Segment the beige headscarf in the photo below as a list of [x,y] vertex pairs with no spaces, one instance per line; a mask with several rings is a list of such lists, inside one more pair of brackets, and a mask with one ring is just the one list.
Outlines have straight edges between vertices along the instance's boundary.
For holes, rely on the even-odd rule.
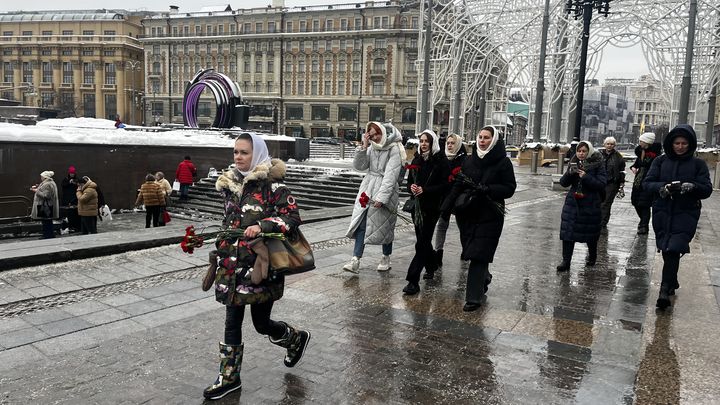
[[[446,156],[449,160],[453,160],[456,157],[462,146],[462,141],[460,137],[456,134],[449,134],[447,138],[445,145],[445,152]],[[451,139],[451,138],[455,140],[455,145],[451,150],[449,144],[447,141]]]

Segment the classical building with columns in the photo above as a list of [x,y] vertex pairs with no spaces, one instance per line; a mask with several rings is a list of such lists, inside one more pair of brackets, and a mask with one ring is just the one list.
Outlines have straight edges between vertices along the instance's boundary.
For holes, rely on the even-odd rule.
[[[213,68],[238,82],[251,109],[249,128],[296,136],[335,136],[356,139],[358,127],[363,127],[368,120],[391,121],[406,133],[414,133],[419,78],[416,63],[418,55],[419,8],[391,0],[320,6],[284,7],[280,4],[263,8],[233,10],[229,7],[209,7],[196,12],[183,12],[174,7],[168,12],[142,20],[144,30],[140,39],[144,46],[146,75],[145,92],[148,107],[146,123],[182,123],[182,100],[186,83],[201,69]],[[210,125],[215,105],[209,91],[198,107],[200,124]],[[444,110],[436,114],[442,119]]]
[[118,10],[62,11],[32,11],[0,13],[0,98],[19,101],[23,104],[58,109],[61,116],[81,116],[113,119],[118,113],[124,121],[139,124],[142,120],[143,51],[138,36],[142,30],[140,23],[143,15]]

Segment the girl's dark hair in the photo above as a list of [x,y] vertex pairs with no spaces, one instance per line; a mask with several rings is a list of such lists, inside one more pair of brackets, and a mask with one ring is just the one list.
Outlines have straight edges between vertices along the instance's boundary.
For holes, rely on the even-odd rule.
[[480,129],[482,130],[479,131],[485,130],[489,131],[493,137],[495,135],[495,131],[494,127],[490,126],[486,126]]
[[247,133],[242,133],[236,138],[236,142],[238,140],[246,140],[251,142],[251,145],[253,141],[251,135]]
[[191,160],[191,157],[188,155],[183,158],[186,160]]
[[154,175],[149,173],[148,173],[145,178],[146,181],[155,181],[156,179]]

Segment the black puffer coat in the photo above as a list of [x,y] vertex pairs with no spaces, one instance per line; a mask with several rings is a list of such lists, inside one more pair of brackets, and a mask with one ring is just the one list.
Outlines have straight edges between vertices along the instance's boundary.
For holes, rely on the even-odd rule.
[[635,149],[635,153],[637,157],[631,168],[637,168],[638,170],[633,183],[631,198],[631,202],[635,207],[647,208],[651,207],[654,199],[658,193],[643,188],[642,183],[652,163],[662,152],[662,148],[660,143],[653,143],[646,149],[644,155],[642,147],[638,145]]
[[[474,148],[472,153],[468,155],[463,164],[461,171],[476,184],[483,184],[487,186],[487,192],[485,196],[476,197],[470,207],[461,212],[455,212],[456,216],[463,250],[462,255],[462,260],[475,260],[489,263],[493,262],[494,255],[503,229],[505,200],[513,196],[516,188],[516,182],[511,161],[506,156],[504,143],[501,139],[482,159],[478,157]],[[463,190],[472,187],[457,178],[453,184],[452,190],[444,202],[442,208],[443,212],[451,211],[457,198]]]
[[[653,205],[653,226],[656,236],[656,243],[658,250],[665,252],[686,253],[690,251],[689,244],[695,234],[701,210],[701,204],[700,200],[708,198],[712,192],[712,186],[707,165],[704,161],[693,156],[698,146],[696,135],[691,125],[681,124],[674,128],[665,138],[664,145],[666,153],[655,160],[643,182],[643,187],[657,195],[660,188],[673,181],[688,182],[695,185],[693,191],[684,194],[676,193],[666,198],[657,198]],[[689,142],[688,152],[679,157],[673,150],[672,143],[679,136],[685,137]]]
[[[560,239],[564,241],[571,241],[587,243],[598,239],[601,229],[601,194],[604,190],[607,179],[602,156],[599,152],[595,152],[584,161],[583,166],[586,173],[582,178],[576,173],[570,173],[568,169],[561,178],[559,183],[564,187],[570,187],[562,209]],[[576,154],[569,163],[579,162]]]

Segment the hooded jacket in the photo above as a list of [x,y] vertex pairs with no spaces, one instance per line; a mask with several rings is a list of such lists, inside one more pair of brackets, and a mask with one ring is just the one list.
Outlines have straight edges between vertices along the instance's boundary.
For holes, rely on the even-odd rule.
[[635,207],[647,208],[651,207],[656,194],[649,190],[643,188],[642,183],[649,169],[653,162],[662,152],[662,148],[661,144],[657,142],[649,145],[645,151],[639,144],[635,149],[636,159],[631,168],[639,169],[633,182],[631,198],[631,202]]
[[422,187],[423,191],[416,199],[421,209],[422,215],[436,214],[440,212],[441,205],[449,190],[451,185],[449,179],[451,173],[450,164],[444,152],[440,149],[439,145],[438,136],[431,130],[424,130],[418,137],[424,133],[430,134],[433,139],[430,151],[430,155],[427,160],[423,159],[419,147],[414,158],[411,163],[411,167],[418,167],[409,171],[407,186],[407,191],[412,195],[411,185],[416,184]]
[[[695,234],[701,210],[701,200],[709,197],[712,192],[712,186],[707,165],[704,161],[694,156],[697,146],[697,138],[694,130],[690,125],[682,124],[675,127],[666,137],[663,145],[666,153],[654,161],[643,181],[643,188],[659,197],[659,190],[667,184],[676,181],[694,184],[693,190],[687,193],[675,193],[664,198],[656,198],[653,204],[652,217],[653,227],[656,237],[656,245],[659,250],[665,252],[686,253],[690,251],[689,244]],[[687,139],[689,144],[687,153],[680,155],[675,154],[672,144],[677,137],[683,137]]]
[[[352,239],[363,215],[367,214],[367,219],[364,244],[376,245],[391,243],[394,239],[394,230],[398,215],[392,211],[397,209],[399,198],[399,187],[398,180],[403,160],[405,159],[405,150],[402,144],[402,137],[400,133],[393,125],[373,122],[367,125],[374,124],[381,128],[382,135],[380,144],[371,143],[365,151],[359,146],[354,156],[353,165],[356,171],[368,171],[361,183],[355,200],[351,222],[346,236]],[[378,209],[371,202],[363,208],[359,201],[363,192],[374,201],[380,202],[384,205]]]
[[87,181],[82,187],[81,189],[76,192],[78,203],[78,216],[86,216],[93,217],[98,215],[98,200],[97,185],[92,181]]

